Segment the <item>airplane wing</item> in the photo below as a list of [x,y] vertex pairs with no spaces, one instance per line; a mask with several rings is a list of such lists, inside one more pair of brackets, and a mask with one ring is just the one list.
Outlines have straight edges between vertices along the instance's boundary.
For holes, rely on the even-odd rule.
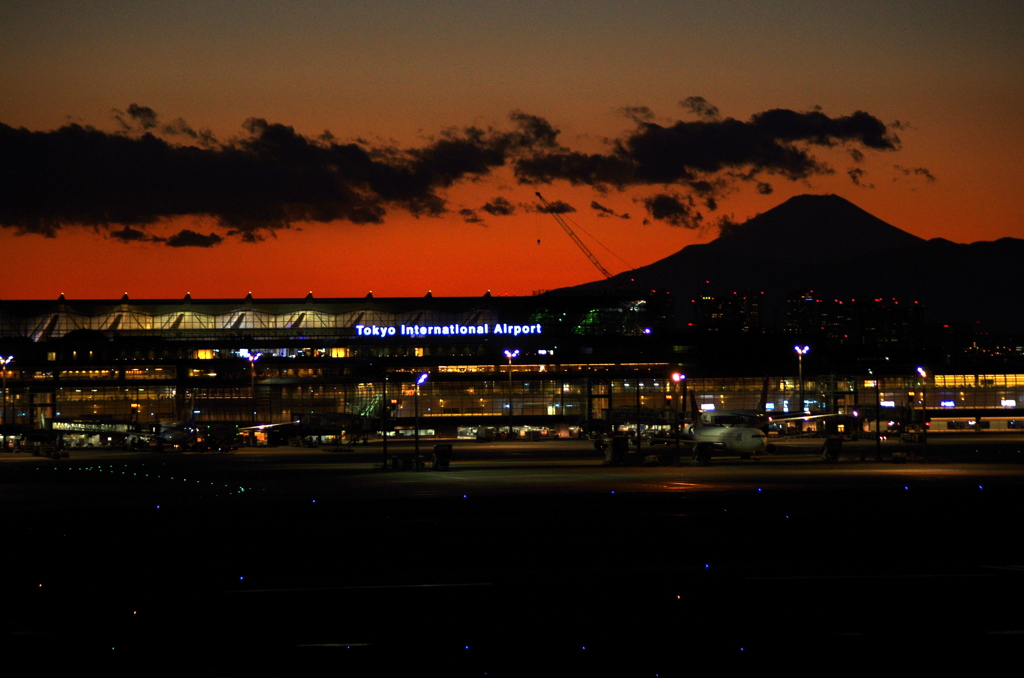
[[296,421],[294,422],[274,423],[257,425],[237,428],[235,432],[242,433],[264,431],[269,429],[273,429],[283,427],[294,427],[300,422]]
[[769,423],[775,423],[789,421],[806,420],[826,418],[840,416],[839,414],[797,415],[782,417],[775,417],[766,414]]

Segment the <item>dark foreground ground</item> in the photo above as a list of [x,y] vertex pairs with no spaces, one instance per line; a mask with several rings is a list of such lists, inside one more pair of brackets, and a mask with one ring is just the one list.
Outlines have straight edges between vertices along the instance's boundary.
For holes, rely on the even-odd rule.
[[[344,675],[591,675],[670,676],[738,669],[844,673],[960,667],[989,674],[1024,651],[1024,466],[1014,438],[989,438],[932,444],[927,462],[861,462],[858,445],[847,445],[838,464],[821,463],[813,443],[761,461],[718,460],[710,466],[608,468],[585,443],[457,447],[450,472],[375,470],[379,449],[353,452],[281,450],[218,455],[93,452],[61,460],[8,455],[0,460],[0,661],[37,670],[99,668],[118,674],[337,671]],[[884,457],[910,447],[887,443]]]

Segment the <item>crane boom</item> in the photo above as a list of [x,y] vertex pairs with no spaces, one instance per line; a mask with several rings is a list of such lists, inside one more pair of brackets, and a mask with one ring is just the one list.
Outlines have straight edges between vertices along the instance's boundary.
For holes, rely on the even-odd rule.
[[576,234],[561,215],[551,210],[551,206],[538,191],[536,195],[542,203],[548,210],[548,212],[567,233],[595,267],[608,279],[614,277],[598,260],[592,252]]

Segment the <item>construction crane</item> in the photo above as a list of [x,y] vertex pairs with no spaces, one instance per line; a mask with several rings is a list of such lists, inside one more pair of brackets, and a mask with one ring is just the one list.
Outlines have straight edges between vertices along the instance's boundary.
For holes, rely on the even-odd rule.
[[591,251],[585,244],[576,234],[560,214],[552,210],[550,203],[549,204],[538,191],[536,195],[548,212],[567,233],[595,267],[608,279],[614,277],[599,261]]

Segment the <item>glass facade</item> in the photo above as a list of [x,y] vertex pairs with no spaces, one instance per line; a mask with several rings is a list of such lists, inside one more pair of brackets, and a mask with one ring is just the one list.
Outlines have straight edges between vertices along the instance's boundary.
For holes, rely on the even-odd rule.
[[[623,295],[592,298],[532,298],[297,300],[78,302],[0,301],[0,339],[4,355],[15,356],[5,373],[5,423],[20,434],[49,427],[54,420],[102,420],[139,426],[192,419],[199,425],[238,426],[294,422],[313,415],[364,418],[378,431],[383,420],[396,429],[409,429],[417,415],[442,436],[467,427],[543,426],[564,434],[588,422],[657,424],[671,422],[694,401],[701,410],[755,409],[764,387],[764,376],[691,376],[679,384],[670,375],[696,366],[695,374],[714,374],[714,367],[681,364],[665,303]],[[907,419],[907,413],[925,408],[934,422],[985,419],[1010,422],[1024,414],[1024,374],[956,373],[875,377],[869,374],[817,375],[805,369],[804,400],[812,412],[867,417],[880,401],[882,412]],[[802,411],[796,374],[769,378],[768,409],[781,414]],[[522,350],[511,362],[502,353],[512,347]],[[424,372],[430,376],[416,394],[415,381]]]

